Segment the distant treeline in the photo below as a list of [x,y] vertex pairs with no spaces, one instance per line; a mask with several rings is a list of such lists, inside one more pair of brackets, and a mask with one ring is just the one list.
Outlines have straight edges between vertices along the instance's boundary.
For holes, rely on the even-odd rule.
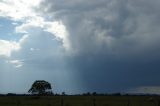
[[111,94],[107,93],[103,93],[91,92],[93,93],[89,92],[80,94],[74,94],[70,95],[72,94],[67,94],[64,92],[60,93],[62,94],[57,93],[53,94],[18,94],[12,93],[4,94],[0,94],[0,96],[160,96],[160,95],[156,94],[125,94],[123,93],[124,94],[118,93],[109,93]]

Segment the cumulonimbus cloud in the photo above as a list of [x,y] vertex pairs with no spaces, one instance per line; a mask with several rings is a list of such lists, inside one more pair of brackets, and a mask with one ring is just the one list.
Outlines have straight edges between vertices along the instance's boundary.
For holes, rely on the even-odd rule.
[[69,38],[70,45],[73,51],[81,53],[90,53],[97,54],[102,53],[107,54],[111,54],[115,56],[120,56],[124,57],[128,55],[131,57],[137,57],[150,56],[154,53],[151,51],[154,51],[155,55],[158,55],[159,51],[158,43],[160,38],[159,33],[160,33],[158,28],[160,25],[158,21],[160,15],[158,11],[159,9],[157,5],[159,2],[158,0],[154,0],[154,2],[139,0],[134,1],[130,0],[111,0],[89,1],[82,0],[74,1],[70,0],[64,1],[66,0],[61,0],[61,2],[57,0],[47,0],[43,2],[42,1],[40,11],[46,14],[46,16],[50,17],[50,20],[61,20],[66,27],[69,33],[68,40]]
[[[0,16],[7,18],[15,22],[20,22],[20,24],[15,24],[16,33],[24,35],[25,34],[24,38],[16,42],[5,41],[22,49],[11,49],[11,51],[17,50],[17,52],[8,52],[13,55],[10,58],[10,63],[18,65],[18,61],[11,61],[14,60],[23,60],[23,66],[20,66],[27,74],[28,70],[36,75],[39,72],[45,73],[51,77],[40,75],[40,78],[45,78],[56,79],[56,83],[61,82],[61,88],[65,88],[68,83],[75,85],[80,83],[81,81],[83,86],[80,88],[90,91],[102,91],[106,92],[106,90],[119,91],[126,88],[146,85],[150,86],[158,83],[159,77],[159,58],[160,54],[159,43],[160,36],[159,7],[160,2],[157,0],[150,1],[150,0],[102,0],[88,0],[90,1],[82,0],[43,0],[36,5],[32,4],[29,0],[28,4],[25,0],[9,0],[8,2],[3,0],[0,4]],[[53,73],[54,78],[49,74],[46,73]],[[15,3],[20,3],[18,8]],[[69,91],[76,91],[74,88]],[[61,78],[66,75],[65,79]],[[70,78],[70,81],[65,80]],[[77,89],[81,87],[74,87]],[[23,5],[25,9],[23,10]]]

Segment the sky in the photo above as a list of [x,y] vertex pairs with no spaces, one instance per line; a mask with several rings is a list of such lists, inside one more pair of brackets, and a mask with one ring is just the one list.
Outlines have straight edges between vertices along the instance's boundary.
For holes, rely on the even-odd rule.
[[126,93],[143,93],[160,94],[160,48],[159,44],[160,36],[160,6],[160,0],[88,0],[12,0],[0,0],[0,93],[27,93],[32,84],[36,80],[45,80],[51,83],[54,92],[57,93],[65,92],[69,94],[74,94],[88,92],[111,93],[119,92]]

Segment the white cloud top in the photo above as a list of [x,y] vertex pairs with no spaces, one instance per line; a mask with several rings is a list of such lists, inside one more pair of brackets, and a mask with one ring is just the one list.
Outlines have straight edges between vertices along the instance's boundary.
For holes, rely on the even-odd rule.
[[17,68],[19,68],[23,66],[23,61],[21,60],[10,60],[5,62],[8,63],[12,64]]
[[[62,44],[64,48],[68,49],[69,47],[69,43],[67,39],[68,33],[65,27],[61,21],[47,21],[45,18],[45,16],[40,16],[39,13],[36,12],[36,8],[39,8],[40,3],[44,0],[31,0],[33,1],[27,0],[28,1],[24,0],[2,0],[0,3],[0,17],[8,18],[14,21],[12,24],[14,24],[16,33],[24,33],[34,36],[35,30],[34,32],[34,28],[38,28],[42,30],[43,31],[51,33],[55,38],[56,36],[56,40],[62,41]],[[5,40],[1,40],[1,43],[4,44],[0,46],[1,48],[1,53],[0,55],[9,56],[11,55],[12,51],[16,50],[20,50],[16,48],[20,48],[22,46],[17,42],[13,42]],[[20,22],[23,24],[18,24],[15,22]],[[7,49],[6,47],[7,45]]]
[[42,0],[31,0],[33,1],[27,0],[28,1],[24,0],[1,0],[0,5],[0,16],[4,17],[8,17],[13,19],[14,20],[25,20],[23,19],[28,18],[36,16],[36,14],[34,12],[33,8],[39,5]]
[[12,52],[14,51],[18,51],[20,48],[20,47],[19,43],[12,41],[0,40],[0,56],[6,56],[10,57]]

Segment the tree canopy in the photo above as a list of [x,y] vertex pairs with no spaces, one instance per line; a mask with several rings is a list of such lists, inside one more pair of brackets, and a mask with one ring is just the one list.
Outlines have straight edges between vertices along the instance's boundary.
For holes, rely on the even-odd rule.
[[52,88],[50,83],[44,80],[38,80],[34,82],[28,92],[34,94],[52,94],[51,88],[52,90]]

